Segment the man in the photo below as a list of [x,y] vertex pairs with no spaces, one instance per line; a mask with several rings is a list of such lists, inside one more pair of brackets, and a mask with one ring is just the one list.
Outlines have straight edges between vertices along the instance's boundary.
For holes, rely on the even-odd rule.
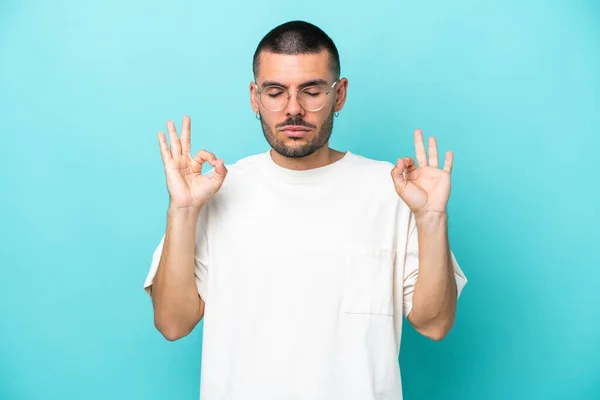
[[[145,286],[153,301],[155,326],[170,341],[186,336],[204,316],[201,400],[304,399],[309,400],[399,400],[402,396],[398,361],[403,315],[422,335],[440,341],[453,326],[457,298],[467,281],[449,248],[447,231],[452,153],[447,152],[443,168],[439,168],[435,138],[428,138],[428,157],[420,130],[414,134],[418,167],[410,157],[400,158],[395,165],[332,149],[328,145],[335,115],[344,107],[349,82],[340,76],[339,54],[332,40],[318,27],[298,20],[276,27],[261,40],[254,56],[254,80],[250,85],[250,100],[270,147],[267,152],[249,156],[228,167],[212,153],[201,149],[193,158],[190,154],[191,121],[184,117],[180,140],[172,121],[167,122],[170,148],[162,131],[158,135],[170,199],[166,232],[154,254]],[[208,174],[200,173],[205,162],[214,167]]]

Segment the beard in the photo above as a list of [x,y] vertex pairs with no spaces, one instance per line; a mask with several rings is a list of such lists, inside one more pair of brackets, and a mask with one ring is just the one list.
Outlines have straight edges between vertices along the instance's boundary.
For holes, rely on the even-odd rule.
[[[270,145],[278,154],[288,158],[301,158],[312,154],[323,147],[329,141],[333,128],[334,110],[332,109],[322,126],[315,136],[310,139],[306,144],[298,144],[303,139],[288,138],[288,140],[293,142],[292,145],[287,144],[285,141],[278,139],[270,128],[265,122],[260,113],[263,134]],[[285,121],[277,126],[298,125],[313,128],[316,126],[307,123],[299,116],[295,118],[289,118]]]

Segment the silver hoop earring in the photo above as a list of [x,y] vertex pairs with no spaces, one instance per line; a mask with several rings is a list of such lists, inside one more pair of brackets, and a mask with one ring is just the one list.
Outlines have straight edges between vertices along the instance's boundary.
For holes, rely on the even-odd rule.
[[339,116],[339,112],[335,112],[337,113],[334,113],[335,117],[338,117]]
[[255,116],[257,120],[261,120],[260,114],[258,113],[256,113]]

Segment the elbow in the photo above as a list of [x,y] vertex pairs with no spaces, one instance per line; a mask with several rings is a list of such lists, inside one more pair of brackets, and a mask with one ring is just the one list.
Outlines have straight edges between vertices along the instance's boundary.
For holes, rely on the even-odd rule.
[[156,328],[162,335],[167,340],[172,342],[180,339],[188,335],[192,331],[190,330],[178,325],[173,323],[168,323],[158,320],[155,317],[154,324]]
[[443,330],[439,329],[430,332],[427,334],[425,336],[434,341],[440,341],[444,339],[447,335],[449,331],[450,330]]
[[454,322],[454,318],[444,318],[442,319],[434,320],[423,326],[417,329],[420,334],[434,341],[440,341],[444,339],[452,329]]
[[180,339],[190,334],[199,321],[202,319],[204,312],[204,303],[200,301],[198,309],[192,309],[186,312],[182,312],[180,308],[174,312],[171,306],[166,309],[155,302],[154,305],[154,326],[163,336],[167,340],[172,342]]
[[452,329],[454,323],[454,319],[452,318],[448,318],[447,320],[440,323],[431,333],[429,337],[431,339],[435,341],[440,341],[444,339]]
[[161,331],[161,333],[165,339],[171,342],[173,342],[182,338],[188,335],[189,333],[190,332],[186,333],[181,331]]

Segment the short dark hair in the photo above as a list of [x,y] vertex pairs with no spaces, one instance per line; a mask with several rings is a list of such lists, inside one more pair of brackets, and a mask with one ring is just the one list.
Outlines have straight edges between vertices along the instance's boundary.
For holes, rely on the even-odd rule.
[[303,21],[290,21],[274,28],[264,36],[264,37],[259,43],[253,57],[253,72],[255,79],[258,74],[260,56],[261,52],[266,51],[278,54],[296,55],[299,54],[318,54],[324,49],[328,51],[329,61],[329,68],[333,75],[335,80],[339,79],[340,73],[340,63],[338,50],[330,37],[322,30],[318,27],[310,23]]

